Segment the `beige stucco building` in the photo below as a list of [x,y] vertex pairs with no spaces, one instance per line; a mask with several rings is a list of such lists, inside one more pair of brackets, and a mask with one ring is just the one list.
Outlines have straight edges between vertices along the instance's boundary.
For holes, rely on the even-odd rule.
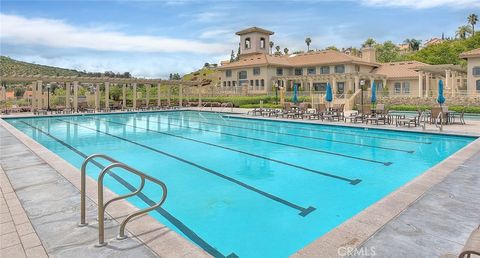
[[475,49],[461,54],[460,57],[466,59],[467,61],[467,92],[472,95],[479,94],[480,94],[480,48]]
[[379,92],[389,96],[399,96],[428,97],[435,95],[439,79],[445,80],[446,92],[455,94],[465,88],[464,81],[466,74],[463,68],[453,65],[434,66],[419,62],[411,61],[388,63],[377,63],[375,48],[362,48],[362,56],[359,57],[332,50],[314,51],[299,54],[277,55],[272,55],[269,46],[270,38],[274,32],[256,27],[252,27],[235,33],[240,36],[240,56],[233,62],[225,61],[219,66],[220,90],[227,92],[245,94],[266,94],[278,88],[290,91],[296,83],[301,91],[320,92],[325,91],[327,81],[331,84],[334,93],[340,98],[345,98],[356,93],[362,87],[367,90],[371,89],[371,85],[375,82]]

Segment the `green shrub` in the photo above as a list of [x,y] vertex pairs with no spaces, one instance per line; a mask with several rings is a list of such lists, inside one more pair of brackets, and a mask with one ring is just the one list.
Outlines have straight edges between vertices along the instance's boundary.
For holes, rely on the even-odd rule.
[[[427,110],[433,108],[430,106],[425,106],[407,105],[391,105],[390,107],[389,105],[389,110],[402,111],[417,111],[418,107],[422,110]],[[465,113],[479,113],[480,115],[480,106],[468,106],[470,107],[466,107]],[[463,110],[464,106],[449,106],[448,108],[453,111],[460,112]]]

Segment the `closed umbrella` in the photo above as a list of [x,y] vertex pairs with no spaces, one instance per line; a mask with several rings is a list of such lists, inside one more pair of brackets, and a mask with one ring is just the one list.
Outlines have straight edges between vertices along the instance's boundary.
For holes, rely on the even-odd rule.
[[294,84],[293,92],[292,101],[295,104],[299,103],[298,102],[298,95],[297,97],[298,92],[298,88],[297,84]]
[[333,95],[331,86],[329,82],[327,82],[326,93],[325,100],[330,103],[331,102],[333,101]]
[[445,97],[443,95],[443,81],[441,80],[439,80],[438,87],[438,94],[437,101],[440,105],[441,106],[444,102],[445,104]]
[[375,107],[376,101],[377,103],[376,88],[376,84],[374,81],[371,89],[372,90],[371,99],[372,106]]

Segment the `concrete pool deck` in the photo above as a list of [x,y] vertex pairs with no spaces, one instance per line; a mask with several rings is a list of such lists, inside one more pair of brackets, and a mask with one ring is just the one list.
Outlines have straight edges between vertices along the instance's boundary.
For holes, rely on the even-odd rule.
[[[420,257],[436,257],[450,253],[458,254],[466,239],[479,221],[480,205],[468,200],[480,195],[480,140],[477,140],[455,154],[365,210],[296,253],[293,257],[333,257],[342,255],[339,251],[348,248],[367,250],[374,248],[376,255],[383,257],[413,256]],[[155,252],[150,242],[135,238],[128,239],[135,248],[128,249],[134,257],[164,256],[170,257],[191,256],[207,256],[209,255],[186,244],[191,251],[185,252],[182,246],[163,246],[168,249],[168,254]],[[13,132],[2,128],[8,127],[5,122],[0,120],[0,133],[2,144],[0,151],[4,154],[3,145],[4,135],[13,142],[4,146],[23,146],[28,152],[20,151],[17,157],[38,156],[36,151],[32,151],[29,145],[37,142],[26,139],[20,141],[15,137],[22,137]],[[35,229],[37,229],[28,207],[28,197],[22,196],[24,190],[13,177],[17,176],[15,172],[5,170]],[[480,123],[467,121],[470,126],[444,127],[444,133],[457,134],[459,129],[468,135],[480,135]],[[79,195],[74,178],[62,181],[59,185],[69,185],[77,192],[71,196],[75,202],[71,209],[76,209],[70,223],[76,224],[78,219],[78,203]],[[91,233],[86,234],[89,240],[79,243],[77,249],[97,249],[92,247],[96,240],[97,234],[94,227]],[[40,239],[49,255],[56,256],[48,242],[48,236],[37,231]],[[109,237],[113,237],[118,228],[112,220]],[[60,175],[61,166],[56,168],[48,162],[46,163],[56,174]],[[89,210],[95,209],[96,205],[92,196]],[[393,127],[389,129],[416,131],[420,129],[397,128]],[[21,164],[24,170],[31,171],[30,164]],[[95,216],[95,211],[89,214],[90,222]],[[438,129],[430,128],[428,132],[438,132]],[[120,248],[114,251],[128,254]],[[372,126],[372,128],[384,128],[384,126]],[[94,253],[85,252],[85,256],[89,256]],[[62,162],[56,160],[49,160],[54,163]],[[219,112],[232,110],[213,110]],[[233,109],[239,113],[243,110]],[[323,122],[327,124],[337,124],[330,122]],[[398,250],[406,251],[398,254]],[[475,204],[468,208],[469,203]],[[49,212],[48,207],[43,212]],[[2,157],[0,164],[4,162]],[[397,249],[397,253],[391,251]]]

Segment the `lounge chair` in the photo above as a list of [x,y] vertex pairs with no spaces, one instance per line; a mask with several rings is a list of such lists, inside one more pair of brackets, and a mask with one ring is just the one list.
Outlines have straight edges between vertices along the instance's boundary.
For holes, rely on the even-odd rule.
[[384,125],[387,124],[388,120],[388,110],[385,110],[381,112],[376,111],[376,113],[371,115],[371,116],[365,119],[366,124],[368,124],[369,121],[372,125],[375,122],[378,126],[379,122],[383,122]]
[[480,226],[473,231],[467,240],[464,247],[459,255],[459,258],[470,258],[472,254],[476,256],[474,257],[480,256]]

